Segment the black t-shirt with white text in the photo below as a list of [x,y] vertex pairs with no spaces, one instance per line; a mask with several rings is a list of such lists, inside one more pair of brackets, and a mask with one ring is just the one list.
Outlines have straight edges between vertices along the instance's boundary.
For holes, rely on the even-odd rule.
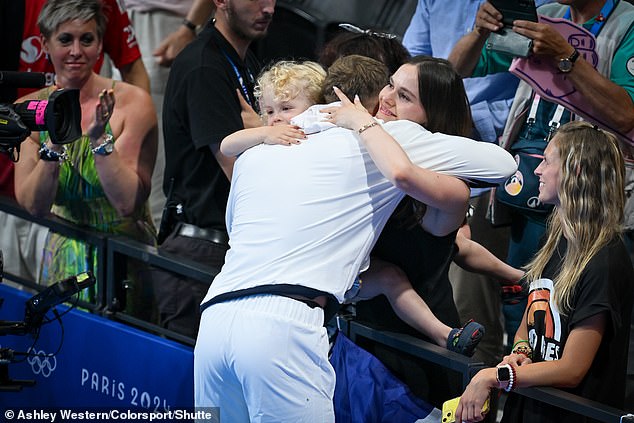
[[[629,341],[630,324],[634,294],[634,271],[625,247],[618,237],[604,247],[590,261],[582,273],[574,291],[572,302],[572,311],[567,315],[562,315],[552,299],[554,277],[558,272],[566,253],[566,240],[562,239],[540,278],[530,284],[526,318],[529,342],[533,349],[533,362],[556,360],[561,358],[570,332],[582,321],[599,313],[606,313],[607,324],[603,338],[592,365],[578,387],[566,390],[577,395],[618,408],[623,409]],[[572,422],[589,421],[576,414],[518,395],[511,394],[508,399],[504,411],[503,422]]]

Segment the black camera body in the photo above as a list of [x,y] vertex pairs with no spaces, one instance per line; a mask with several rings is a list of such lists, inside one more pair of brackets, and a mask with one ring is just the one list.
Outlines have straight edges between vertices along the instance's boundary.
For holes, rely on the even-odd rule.
[[0,153],[7,153],[13,161],[17,161],[19,157],[20,144],[34,131],[48,130],[51,141],[55,144],[65,144],[77,140],[82,135],[81,124],[81,107],[79,101],[79,89],[60,89],[53,92],[46,100],[28,100],[22,103],[6,104],[0,104]]

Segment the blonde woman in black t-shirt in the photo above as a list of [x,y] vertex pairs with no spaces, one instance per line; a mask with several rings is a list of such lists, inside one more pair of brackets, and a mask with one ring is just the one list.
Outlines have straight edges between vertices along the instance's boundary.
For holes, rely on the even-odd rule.
[[[624,160],[617,141],[614,136],[586,122],[573,122],[563,125],[545,150],[544,159],[535,172],[539,179],[539,200],[555,206],[544,245],[528,265],[525,280],[529,287],[528,305],[514,341],[513,352],[496,367],[481,370],[466,388],[456,412],[456,421],[479,421],[483,419],[481,408],[491,389],[496,388],[511,391],[517,387],[550,386],[561,388],[583,397],[623,409],[629,332],[634,290],[634,271],[621,238],[624,198]],[[575,422],[584,421],[581,416],[519,395],[510,395],[506,403],[502,422]]]

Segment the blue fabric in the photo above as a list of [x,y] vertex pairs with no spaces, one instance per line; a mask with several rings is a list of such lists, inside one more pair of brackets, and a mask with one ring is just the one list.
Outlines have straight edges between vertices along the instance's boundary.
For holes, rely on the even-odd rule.
[[[457,41],[472,30],[477,12],[483,0],[461,0],[458,8],[455,1],[439,0],[418,0],[417,8],[404,35],[403,43],[411,55],[426,55],[443,58],[447,58]],[[498,137],[502,132],[519,80],[508,72],[503,72],[480,77],[465,79],[465,86],[471,107],[474,124],[477,131],[476,135],[481,141],[496,142]],[[553,0],[536,0],[536,6],[547,3]]]
[[413,422],[428,417],[435,410],[433,406],[414,396],[406,385],[399,380],[375,357],[355,344],[341,333],[338,333],[331,354],[330,361],[336,373],[336,382],[334,398],[335,422],[340,423],[397,422],[402,423]]
[[[456,42],[464,35],[471,31],[475,22],[475,16],[480,5],[485,0],[463,0],[458,8],[454,2],[443,0],[419,0],[416,10],[404,35],[403,43],[412,55],[426,55],[443,58],[447,58]],[[495,142],[502,132],[519,80],[508,72],[465,79],[465,85],[471,106],[473,119],[480,140],[491,142]]]

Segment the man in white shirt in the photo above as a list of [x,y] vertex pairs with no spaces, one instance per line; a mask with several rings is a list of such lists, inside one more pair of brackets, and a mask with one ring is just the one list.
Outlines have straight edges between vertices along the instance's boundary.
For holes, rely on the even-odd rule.
[[[259,145],[244,152],[235,163],[226,216],[230,245],[222,271],[216,276],[202,305],[203,311],[195,353],[195,398],[197,407],[220,407],[221,418],[230,421],[247,421],[257,413],[265,421],[333,421],[334,372],[328,361],[328,339],[324,326],[324,304],[340,303],[358,275],[368,265],[368,255],[387,219],[404,195],[381,174],[355,132],[341,128],[334,128],[312,135],[294,147]],[[395,121],[382,125],[398,141],[414,164],[468,180],[496,184],[516,170],[515,162],[508,153],[496,146],[428,131],[413,122]]]

